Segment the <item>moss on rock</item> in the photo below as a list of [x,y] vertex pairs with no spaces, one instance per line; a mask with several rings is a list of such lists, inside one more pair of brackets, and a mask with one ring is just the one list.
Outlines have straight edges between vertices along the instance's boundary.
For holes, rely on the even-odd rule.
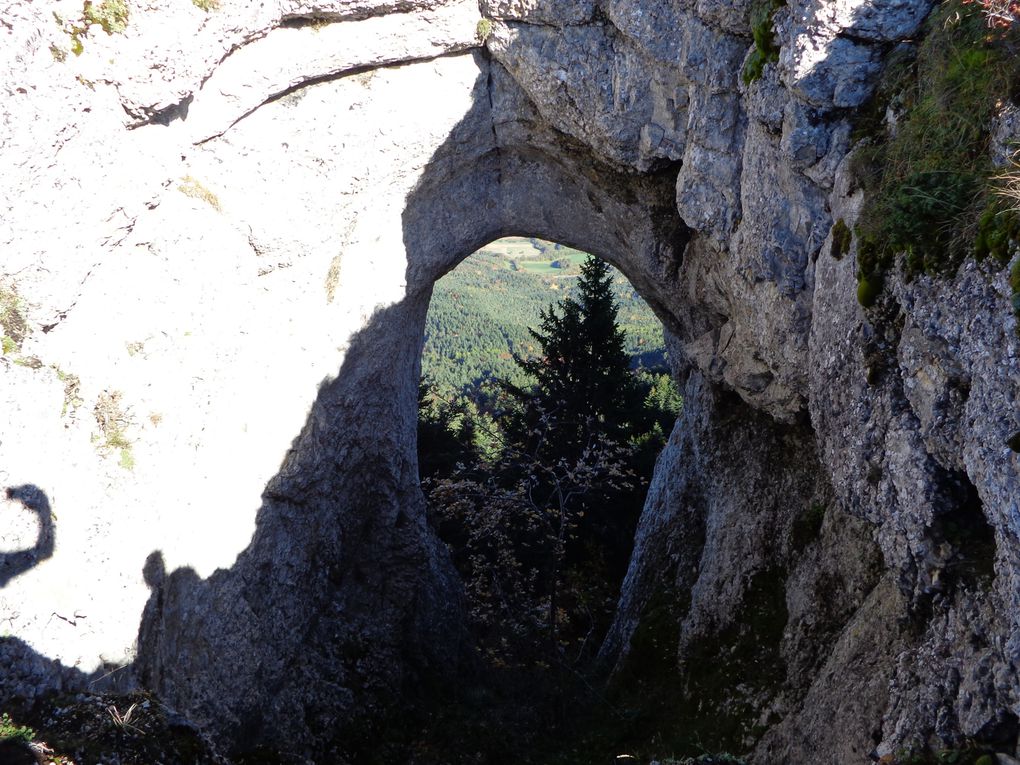
[[773,24],[775,13],[786,4],[785,0],[755,0],[751,7],[749,22],[754,42],[754,46],[745,62],[742,77],[745,84],[749,84],[760,78],[766,64],[778,61],[780,47],[775,41],[773,31]]
[[830,250],[831,256],[839,261],[849,250],[852,242],[852,232],[843,218],[837,220],[832,229],[832,242]]
[[857,300],[860,305],[865,308],[869,308],[874,305],[881,290],[882,282],[879,274],[875,273],[870,276],[863,276],[859,278],[856,293]]

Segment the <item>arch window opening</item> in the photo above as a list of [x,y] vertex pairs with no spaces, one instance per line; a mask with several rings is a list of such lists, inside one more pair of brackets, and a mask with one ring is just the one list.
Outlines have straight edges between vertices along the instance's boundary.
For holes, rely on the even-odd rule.
[[[470,257],[435,285],[426,325],[419,403],[418,444],[419,469],[431,524],[446,545],[465,586],[471,629],[492,685],[511,695],[526,692],[547,702],[528,701],[538,714],[566,719],[593,693],[584,677],[593,668],[603,636],[608,630],[632,550],[634,533],[654,465],[679,412],[681,400],[668,371],[661,324],[623,275],[604,262],[581,251],[537,239],[514,237],[498,240]],[[522,723],[521,738],[549,734],[548,720],[542,725]]]

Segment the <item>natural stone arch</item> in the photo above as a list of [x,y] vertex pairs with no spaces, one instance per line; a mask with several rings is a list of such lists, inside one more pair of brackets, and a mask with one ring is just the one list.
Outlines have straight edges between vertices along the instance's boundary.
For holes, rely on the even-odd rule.
[[[482,245],[503,235],[524,234],[560,241],[604,257],[623,271],[666,323],[675,325],[669,289],[679,268],[687,233],[675,211],[673,173],[637,174],[607,165],[579,143],[544,126],[510,77],[480,52],[308,86],[264,107],[202,147],[194,172],[231,198],[235,186],[253,200],[245,219],[258,257],[278,256],[301,247],[275,236],[273,177],[285,179],[292,167],[300,179],[306,155],[287,156],[324,116],[358,103],[375,112],[371,125],[385,124],[395,141],[345,209],[320,220],[338,254],[327,260],[328,246],[303,257],[309,268],[317,261],[328,318],[366,321],[345,343],[340,371],[321,385],[304,427],[265,492],[252,542],[231,567],[203,580],[185,568],[148,577],[155,590],[143,623],[137,667],[144,682],[229,741],[250,744],[282,737],[328,744],[401,699],[410,704],[426,677],[455,677],[466,648],[456,582],[446,555],[425,525],[423,499],[417,482],[416,393],[426,312],[433,282]],[[464,113],[423,123],[408,118],[400,98],[423,86],[424,78],[443,82],[447,100],[463,105]],[[340,123],[313,152],[324,157],[350,139]]]
[[608,164],[583,144],[547,126],[500,64],[485,60],[493,143],[483,134],[473,153],[454,140],[439,149],[410,196],[402,217],[410,289],[427,288],[478,248],[502,236],[533,236],[571,246],[604,259],[621,270],[668,326],[678,324],[673,315],[679,309],[674,292],[689,233],[676,211],[674,200],[676,167],[658,173],[640,174]]

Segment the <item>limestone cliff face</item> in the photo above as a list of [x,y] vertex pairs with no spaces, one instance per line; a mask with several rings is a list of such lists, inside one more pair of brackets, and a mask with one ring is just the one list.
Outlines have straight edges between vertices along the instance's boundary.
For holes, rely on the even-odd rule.
[[[718,702],[743,723],[758,762],[850,762],[913,740],[977,735],[1015,749],[1020,648],[1020,469],[1007,440],[1020,429],[1020,360],[1004,275],[968,262],[952,280],[888,284],[884,318],[857,305],[854,256],[833,257],[830,230],[838,218],[852,225],[862,203],[846,168],[853,111],[867,100],[889,45],[917,33],[928,2],[791,2],[774,16],[781,55],[748,85],[739,76],[751,49],[748,3],[674,0],[337,0],[333,2],[103,3],[108,26],[73,0],[48,6],[14,1],[1,11],[0,325],[11,340],[0,363],[0,481],[16,489],[2,511],[18,523],[4,540],[0,648],[13,670],[0,677],[0,696],[28,695],[105,676],[102,682],[145,683],[226,741],[248,745],[279,736],[310,743],[324,730],[353,730],[464,658],[458,582],[425,522],[414,448],[415,396],[424,318],[433,282],[479,246],[507,233],[541,236],[594,252],[620,267],[664,320],[685,392],[685,411],[658,465],[615,623],[602,654],[624,676],[630,647],[665,600],[676,628],[677,672],[692,672],[706,644],[726,639],[746,675]],[[747,646],[773,669],[757,678],[746,660]],[[758,624],[761,602],[784,619]]]

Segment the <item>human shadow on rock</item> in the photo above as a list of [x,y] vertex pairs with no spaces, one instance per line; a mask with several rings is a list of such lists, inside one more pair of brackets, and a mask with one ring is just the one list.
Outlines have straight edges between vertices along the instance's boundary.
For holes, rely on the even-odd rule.
[[19,503],[25,509],[38,515],[38,530],[35,543],[31,548],[0,554],[0,588],[4,587],[14,579],[53,555],[55,539],[55,533],[52,513],[49,500],[45,492],[32,483],[6,488],[5,496],[8,501]]
[[443,549],[427,529],[414,449],[417,406],[417,376],[427,296],[413,294],[397,304],[379,309],[366,326],[354,335],[338,374],[323,381],[303,427],[263,494],[251,542],[232,566],[203,579],[188,567],[166,572],[160,551],[151,553],[142,572],[152,591],[140,624],[135,672],[145,687],[205,728],[227,749],[238,753],[292,742],[295,748],[341,763],[372,741],[377,720],[393,708],[413,705],[446,677],[455,675],[464,644],[455,576]]

